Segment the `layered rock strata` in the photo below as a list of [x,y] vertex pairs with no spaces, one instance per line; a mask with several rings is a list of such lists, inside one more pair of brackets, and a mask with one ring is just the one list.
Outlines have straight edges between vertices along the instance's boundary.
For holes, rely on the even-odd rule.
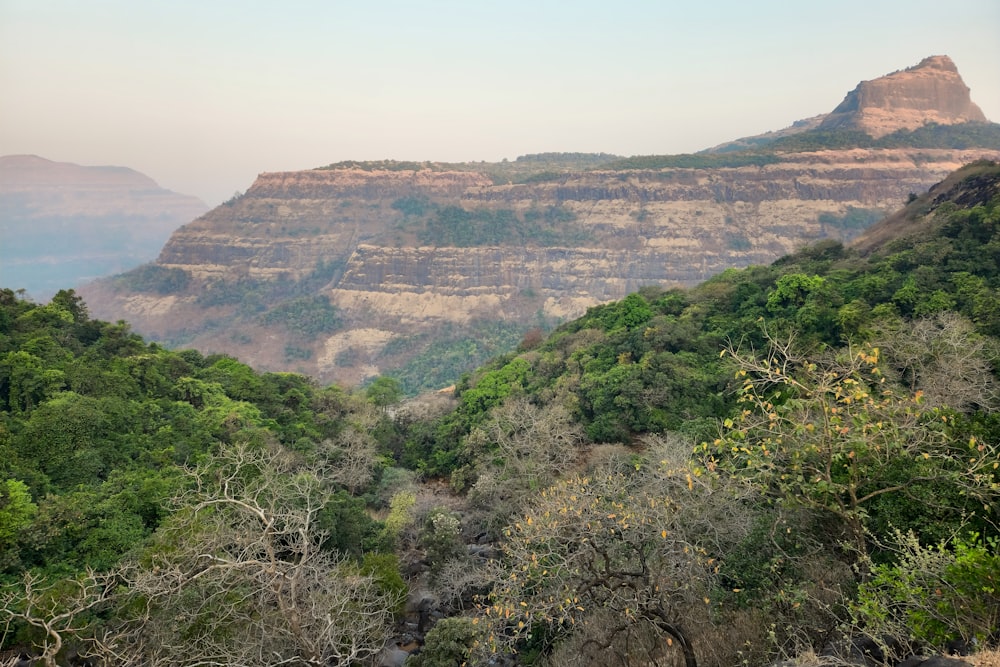
[[[164,296],[117,291],[107,284],[84,290],[93,311],[101,317],[130,320],[138,331],[156,338],[232,354],[261,368],[293,368],[327,381],[355,383],[406,361],[384,353],[394,342],[433,332],[444,323],[459,327],[493,318],[527,325],[542,316],[551,321],[579,316],[590,306],[621,297],[645,285],[692,285],[727,268],[766,263],[821,238],[849,239],[862,231],[850,217],[860,211],[874,219],[878,212],[898,208],[911,193],[920,193],[961,165],[980,158],[1000,158],[996,150],[854,150],[791,154],[778,163],[757,167],[576,173],[533,184],[495,184],[484,175],[468,172],[327,170],[262,174],[242,198],[216,209],[175,232],[156,260],[159,267],[184,270],[194,281],[188,291]],[[290,362],[285,356],[289,333],[243,319],[237,336],[229,329],[240,304],[206,306],[199,302],[199,289],[249,280],[268,285],[308,280],[319,265],[329,267],[324,283],[316,287],[344,315],[345,329],[309,342],[311,357]],[[511,242],[465,247],[429,244],[423,235],[430,212],[450,207],[468,211],[506,212],[522,220],[545,211],[559,211],[561,222],[551,223],[575,240],[572,244]],[[418,201],[424,213],[411,213],[405,203]],[[356,360],[346,363],[341,353],[351,348]]]
[[863,81],[819,124],[819,129],[851,129],[860,130],[876,138],[901,130],[914,130],[930,123],[945,125],[972,122],[988,122],[982,111],[971,99],[970,91],[962,79],[955,64],[947,55],[927,57],[913,67],[869,81]]

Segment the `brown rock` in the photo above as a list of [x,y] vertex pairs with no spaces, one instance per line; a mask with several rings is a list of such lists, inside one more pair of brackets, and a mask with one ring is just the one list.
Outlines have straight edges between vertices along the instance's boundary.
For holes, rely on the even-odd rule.
[[[495,185],[481,174],[460,172],[328,170],[262,174],[243,198],[219,207],[175,232],[160,254],[158,265],[186,270],[193,278],[189,291],[165,296],[116,291],[107,282],[81,289],[95,317],[129,320],[138,332],[214,352],[226,352],[264,370],[300,370],[326,382],[353,384],[398,366],[422,349],[407,342],[424,333],[427,346],[445,325],[457,331],[478,319],[535,325],[539,313],[551,320],[578,317],[590,306],[622,297],[646,284],[692,285],[727,268],[766,263],[822,238],[848,240],[862,230],[831,224],[851,210],[886,211],[901,207],[910,192],[921,192],[963,164],[982,157],[1000,158],[998,150],[853,150],[790,154],[777,164],[731,168],[576,173],[540,183]],[[197,295],[213,282],[302,280],[321,262],[334,267],[326,283],[313,288],[338,307],[348,325],[342,330],[295,346],[309,345],[309,359],[285,359],[289,331],[244,318],[236,335],[229,325],[241,304],[199,305]],[[399,210],[399,199],[417,196],[437,206],[512,212],[520,217],[556,208],[572,219],[564,223],[575,233],[573,244],[544,245],[512,241],[486,247],[422,246],[416,230],[423,223]]]
[[876,138],[901,130],[913,130],[930,123],[946,125],[970,122],[987,122],[985,115],[971,99],[969,91],[952,60],[946,55],[928,57],[913,67],[869,81],[863,81],[818,125],[821,130],[840,129],[860,130]]

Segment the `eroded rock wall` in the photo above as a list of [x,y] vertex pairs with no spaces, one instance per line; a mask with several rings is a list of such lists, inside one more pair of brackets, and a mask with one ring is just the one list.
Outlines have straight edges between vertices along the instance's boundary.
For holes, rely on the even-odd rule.
[[[355,169],[263,174],[241,199],[220,207],[175,232],[160,254],[158,265],[188,271],[194,282],[186,293],[161,296],[123,292],[101,284],[84,293],[97,317],[129,320],[140,333],[209,351],[228,352],[261,368],[305,371],[324,381],[356,383],[373,374],[389,371],[406,358],[383,354],[396,341],[433,334],[443,324],[461,327],[477,320],[499,319],[528,325],[542,315],[550,320],[574,318],[593,305],[622,297],[644,285],[692,285],[727,268],[766,263],[821,238],[849,239],[862,230],[837,224],[851,211],[892,211],[965,163],[982,158],[1000,159],[1000,152],[976,150],[855,150],[792,154],[781,162],[760,167],[577,173],[534,184],[495,184],[483,174],[456,172],[367,172]],[[317,266],[327,267],[321,281],[309,287],[339,308],[345,323],[343,330],[309,341],[248,315],[246,304],[199,305],[199,288],[249,279],[265,285],[283,280],[292,285],[316,275]],[[571,244],[541,244],[521,241],[464,247],[430,245],[420,240],[421,219],[399,203],[409,197],[427,207],[504,211],[523,218],[532,212],[558,210],[577,240]],[[286,348],[292,339],[310,353],[289,361]],[[360,351],[355,362],[341,354],[347,349]]]

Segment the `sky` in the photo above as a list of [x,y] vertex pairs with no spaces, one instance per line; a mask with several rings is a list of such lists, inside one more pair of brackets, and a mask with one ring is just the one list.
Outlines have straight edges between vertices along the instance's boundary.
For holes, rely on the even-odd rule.
[[169,189],[198,196],[211,206],[247,189],[260,172],[306,169],[344,160],[496,161],[542,151],[603,152],[626,156],[694,152],[732,139],[784,128],[796,120],[831,111],[858,82],[912,66],[928,55],[949,54],[989,120],[1000,121],[1000,0],[841,0],[834,2],[775,0],[481,0],[0,0],[0,155],[31,154],[76,164],[130,166]]

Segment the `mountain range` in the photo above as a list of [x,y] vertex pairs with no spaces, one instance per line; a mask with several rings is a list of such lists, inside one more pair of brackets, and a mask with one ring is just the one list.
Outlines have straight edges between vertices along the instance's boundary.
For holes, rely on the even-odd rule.
[[49,160],[33,155],[0,156],[0,285],[26,290],[33,298],[49,297],[59,289],[75,286],[80,282],[123,271],[153,260],[173,231],[206,211],[208,207],[197,198],[163,189],[149,177],[129,168],[106,166],[86,166]]
[[728,268],[766,263],[822,238],[846,241],[965,163],[1000,158],[1000,126],[986,121],[950,59],[935,55],[908,69],[860,84],[831,113],[797,123],[788,130],[744,139],[697,155],[620,157],[598,154],[539,154],[499,163],[344,162],[306,171],[261,174],[244,194],[174,231],[154,263],[80,289],[96,318],[129,320],[138,332],[168,344],[233,355],[260,369],[301,371],[323,381],[354,385],[381,374],[398,376],[409,391],[444,386],[486,358],[512,348],[531,327],[546,328],[648,285],[691,285]]

